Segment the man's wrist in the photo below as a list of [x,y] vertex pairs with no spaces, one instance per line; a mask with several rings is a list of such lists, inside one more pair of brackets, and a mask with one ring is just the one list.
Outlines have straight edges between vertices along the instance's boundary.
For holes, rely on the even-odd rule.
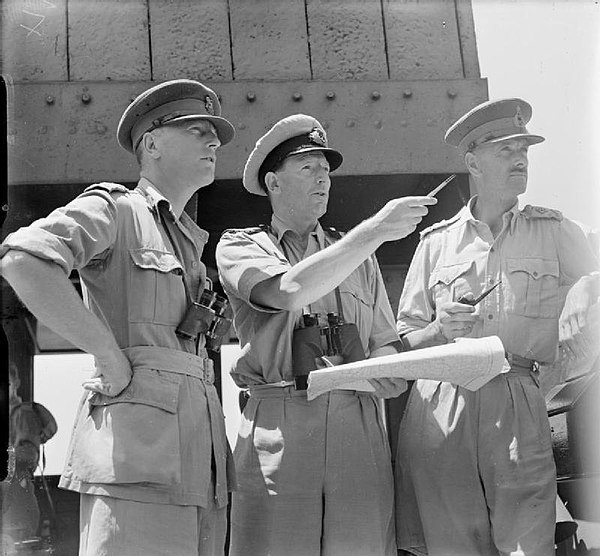
[[431,337],[432,341],[437,344],[445,344],[449,341],[443,333],[442,327],[439,321],[435,320],[427,327],[430,329]]
[[377,221],[374,216],[373,216],[358,224],[354,229],[349,232],[346,236],[352,235],[354,236],[351,241],[360,245],[365,245],[371,248],[377,248],[384,240],[381,235],[380,228]]

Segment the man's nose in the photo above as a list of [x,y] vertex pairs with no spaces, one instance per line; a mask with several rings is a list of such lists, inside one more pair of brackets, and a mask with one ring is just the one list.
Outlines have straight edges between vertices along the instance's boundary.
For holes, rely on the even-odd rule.
[[517,167],[522,168],[526,168],[528,165],[528,161],[527,154],[522,152],[518,152],[516,157],[515,164]]
[[328,181],[329,181],[329,172],[326,168],[322,168],[318,171],[317,176],[317,181],[320,183],[324,183]]
[[218,135],[213,133],[209,141],[208,146],[211,148],[215,150],[222,145],[218,137]]

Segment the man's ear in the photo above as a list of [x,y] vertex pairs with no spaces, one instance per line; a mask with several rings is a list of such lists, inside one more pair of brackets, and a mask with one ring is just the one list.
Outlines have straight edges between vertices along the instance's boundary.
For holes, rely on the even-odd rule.
[[264,180],[266,187],[268,193],[276,193],[280,191],[277,175],[273,172],[270,171],[266,173]]
[[160,157],[160,150],[156,135],[151,132],[146,132],[143,136],[141,142],[143,150],[152,158],[157,159]]
[[477,157],[474,153],[469,151],[464,156],[465,165],[470,174],[478,177],[481,173],[478,162]]

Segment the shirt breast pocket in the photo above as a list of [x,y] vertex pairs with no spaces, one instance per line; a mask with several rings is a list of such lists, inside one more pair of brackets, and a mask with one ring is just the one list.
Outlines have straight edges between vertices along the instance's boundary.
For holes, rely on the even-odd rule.
[[343,306],[345,322],[353,322],[360,325],[360,319],[365,317],[365,313],[370,315],[374,302],[373,293],[363,285],[353,276],[351,275],[339,285]]
[[133,263],[130,277],[129,292],[131,301],[130,306],[130,318],[132,322],[147,322],[159,324],[174,325],[178,324],[184,314],[187,302],[183,282],[183,269],[178,259],[171,252],[148,248],[129,249],[129,252]]
[[439,305],[444,302],[456,301],[461,296],[469,292],[476,293],[479,289],[479,284],[470,283],[476,279],[476,272],[470,272],[475,263],[474,261],[466,261],[464,262],[436,268],[430,275],[428,286],[437,305]]
[[530,317],[555,318],[559,315],[559,265],[558,260],[537,258],[507,258],[507,266],[508,288],[506,288],[507,302],[507,310],[513,314]]

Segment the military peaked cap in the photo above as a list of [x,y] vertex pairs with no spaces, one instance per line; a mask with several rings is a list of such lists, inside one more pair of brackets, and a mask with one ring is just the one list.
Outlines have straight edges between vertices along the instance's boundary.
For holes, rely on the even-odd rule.
[[148,89],[133,100],[123,113],[117,128],[117,138],[120,145],[129,152],[134,152],[139,142],[145,133],[164,125],[180,121],[201,119],[210,121],[215,127],[222,146],[231,141],[235,133],[233,125],[221,115],[220,101],[214,91],[197,81],[186,79],[179,79],[165,82]]
[[243,176],[243,185],[251,193],[263,196],[267,195],[264,185],[264,176],[286,158],[293,155],[309,152],[322,152],[329,162],[331,172],[341,165],[343,159],[342,154],[336,150],[329,148],[326,134],[321,124],[313,117],[302,114],[295,114],[282,119],[272,126],[269,131],[258,140],[245,165]]
[[492,143],[515,138],[522,138],[527,140],[529,144],[535,144],[546,140],[542,136],[529,133],[526,126],[532,116],[532,109],[530,104],[519,98],[504,99],[484,102],[468,112],[453,124],[448,130],[445,136],[445,142],[466,152],[472,150],[477,146],[486,143]]

